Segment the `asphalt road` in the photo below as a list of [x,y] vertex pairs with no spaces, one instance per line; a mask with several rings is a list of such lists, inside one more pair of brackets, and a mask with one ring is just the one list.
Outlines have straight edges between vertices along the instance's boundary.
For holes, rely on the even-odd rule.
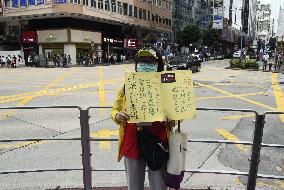
[[[111,106],[113,102],[117,91],[122,85],[125,72],[133,71],[135,67],[131,64],[105,66],[66,68],[32,68],[0,69],[0,106],[40,106],[63,105],[74,105],[86,108],[93,106]],[[195,93],[198,107],[250,109],[260,112],[280,110],[284,112],[284,83],[284,74],[258,71],[237,70],[225,69],[230,65],[227,60],[204,62],[200,73],[193,73]],[[41,109],[39,110],[6,110],[0,112],[0,139],[33,138],[61,138],[80,137],[79,109]],[[81,146],[79,141],[44,141],[39,143],[35,142],[0,143],[0,172],[18,170],[36,169],[81,168]],[[198,111],[197,119],[182,122],[182,129],[189,132],[189,139],[219,139],[252,141],[254,126],[253,114],[243,114],[239,112],[207,111]],[[251,150],[250,146],[214,144],[190,143],[189,148],[186,167],[192,169],[210,169],[236,171],[248,171],[249,161]],[[0,189],[47,189],[58,187],[82,187],[82,171],[71,171],[69,172],[53,172],[0,175]],[[193,174],[187,173],[181,186],[187,188],[204,188],[209,186],[215,189],[245,189],[246,177],[241,177],[225,175]],[[117,144],[106,142],[92,142],[92,168],[97,169],[123,169],[123,162],[118,163],[116,158]],[[110,109],[90,109],[90,125],[92,137],[101,138],[118,137],[118,128],[110,118]],[[284,165],[284,150],[269,148],[262,148],[259,170],[261,174],[283,175]],[[284,144],[284,117],[267,115],[263,139],[264,143],[271,143]],[[126,181],[124,172],[93,172],[93,185],[97,187],[114,186],[126,186]],[[257,179],[257,189],[284,189],[284,181]]]

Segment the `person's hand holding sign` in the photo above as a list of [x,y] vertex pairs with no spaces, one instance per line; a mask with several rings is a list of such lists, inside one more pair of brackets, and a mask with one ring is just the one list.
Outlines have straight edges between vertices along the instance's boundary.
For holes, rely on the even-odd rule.
[[120,112],[116,114],[115,119],[119,122],[125,122],[129,120],[130,116],[128,113],[124,112]]

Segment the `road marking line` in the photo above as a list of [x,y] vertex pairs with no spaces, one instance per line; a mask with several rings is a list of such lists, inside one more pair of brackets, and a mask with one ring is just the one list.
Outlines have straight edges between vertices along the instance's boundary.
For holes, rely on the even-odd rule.
[[240,96],[235,94],[233,94],[229,92],[219,89],[210,85],[203,84],[201,83],[196,83],[199,84],[201,86],[207,87],[208,88],[222,93],[235,98],[240,99],[247,102],[252,103],[250,104],[258,105],[258,106],[266,108],[270,110],[277,111],[277,109],[273,107],[263,104],[259,102],[254,101]]
[[[228,98],[232,98],[232,96],[208,96],[206,97],[197,97],[196,99],[202,100],[211,99],[217,99]],[[243,97],[247,96],[251,96],[263,94],[263,92],[258,92],[256,93],[241,94],[239,94],[237,95]]]
[[274,182],[280,186],[280,187],[284,189],[284,182],[280,181],[282,180],[277,180]]
[[255,114],[242,114],[242,115],[228,116],[223,117],[222,120],[236,120],[240,119],[245,118],[255,117]]
[[[95,138],[110,138],[112,136],[118,136],[119,132],[118,130],[110,130],[102,129],[104,130],[100,130],[96,132],[92,132],[90,135],[90,137]],[[106,149],[110,150],[111,148],[111,142],[105,141],[103,142],[99,142],[99,148],[102,149]]]
[[[272,87],[275,98],[276,106],[278,111],[280,111],[284,112],[284,97],[280,84],[279,86],[278,75],[277,73],[273,73],[272,75],[271,84],[272,82]],[[284,123],[284,114],[279,114],[280,121],[283,123]]]
[[[46,93],[48,89],[49,89],[58,84],[62,81],[67,77],[74,73],[75,72],[79,70],[78,68],[76,69],[70,70],[51,82],[51,83],[43,87],[43,89],[38,92],[42,92]],[[0,113],[0,119],[2,120],[15,114],[16,112],[16,110],[11,110],[6,112]],[[35,97],[33,96],[29,96],[22,99],[18,104],[17,102],[16,106],[23,106],[27,104],[29,102]]]
[[[240,141],[240,139],[231,133],[225,130],[220,128],[215,128],[217,129],[214,129],[219,135],[228,140],[236,142],[236,141]],[[238,147],[237,148],[246,153],[248,153],[249,150],[245,147],[243,146],[245,145],[238,144],[234,146]]]
[[[0,100],[0,103],[4,103],[11,102],[24,99],[25,98],[27,98],[31,96],[34,97],[45,96],[52,95],[60,93],[68,92],[73,91],[84,89],[94,87],[99,85],[99,82],[93,82],[91,83],[83,84],[79,84],[72,86],[68,86],[61,88],[51,89],[43,91],[41,90],[34,92],[29,95],[16,97],[17,98],[13,98],[2,100]],[[111,81],[105,81],[104,84],[113,84],[121,81],[113,80],[109,80]],[[14,95],[10,96],[13,97]]]
[[24,142],[10,143],[4,144],[0,144],[0,149],[6,149],[19,148],[25,146],[34,146],[44,144],[45,144],[49,141],[22,141]]

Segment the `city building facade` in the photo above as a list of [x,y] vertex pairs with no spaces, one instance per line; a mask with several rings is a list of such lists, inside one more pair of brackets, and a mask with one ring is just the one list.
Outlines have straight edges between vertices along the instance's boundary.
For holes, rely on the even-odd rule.
[[277,42],[276,46],[277,52],[284,52],[284,8],[281,8],[280,6],[278,21],[277,21],[278,23],[277,28],[277,32],[276,36]]
[[272,22],[271,15],[271,5],[269,4],[262,4],[258,3],[257,10],[257,39],[262,41],[262,43],[267,44],[272,36],[272,25],[271,20]]
[[55,54],[70,54],[74,64],[77,59],[77,54],[91,54],[101,56],[108,51],[118,52],[122,54],[130,53],[141,45],[145,37],[151,33],[159,36],[164,33],[172,33],[172,0],[89,0],[4,0],[0,15],[0,50],[9,50],[22,49],[25,53],[25,58],[31,54],[41,54],[50,58]]

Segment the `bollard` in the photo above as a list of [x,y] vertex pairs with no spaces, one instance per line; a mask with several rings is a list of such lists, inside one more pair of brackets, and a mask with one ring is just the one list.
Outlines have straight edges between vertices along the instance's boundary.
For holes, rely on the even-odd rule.
[[249,175],[248,177],[247,190],[255,190],[256,186],[256,182],[258,170],[259,160],[261,148],[262,138],[263,134],[264,122],[265,116],[263,115],[259,115],[257,114],[256,116],[255,127],[253,143],[252,150],[250,166]]
[[89,115],[88,110],[80,110],[80,118],[81,132],[81,136],[82,156],[83,174],[83,178],[84,190],[91,190],[92,188],[92,174],[91,161],[90,142],[90,135],[89,124],[88,119],[89,121]]

